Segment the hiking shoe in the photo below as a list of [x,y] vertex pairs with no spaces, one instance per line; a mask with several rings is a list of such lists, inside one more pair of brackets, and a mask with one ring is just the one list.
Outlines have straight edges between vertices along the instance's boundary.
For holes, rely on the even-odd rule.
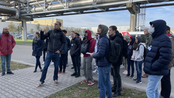
[[89,81],[88,86],[90,86],[94,85],[94,82],[90,82]]
[[77,78],[81,76],[79,75],[74,76]]
[[58,85],[58,80],[54,80],[55,85]]
[[41,81],[37,87],[41,87],[43,84]]
[[85,83],[88,81],[86,80],[81,81],[84,83]]
[[5,74],[6,73],[2,73],[1,76],[4,76]]
[[141,81],[137,80],[136,83],[138,84],[143,83]]

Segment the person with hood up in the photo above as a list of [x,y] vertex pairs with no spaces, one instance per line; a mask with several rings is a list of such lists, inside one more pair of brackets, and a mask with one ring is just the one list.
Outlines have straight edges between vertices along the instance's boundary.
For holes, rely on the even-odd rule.
[[[126,70],[122,73],[126,75],[128,74],[127,67],[127,55],[124,55],[123,58],[123,64],[125,69]],[[128,34],[127,34],[125,35],[124,36],[124,40],[128,48],[128,44],[129,40],[130,39]],[[126,50],[127,50],[127,49],[126,48]]]
[[41,68],[40,58],[42,55],[42,51],[44,47],[44,41],[40,39],[40,35],[39,32],[36,32],[35,34],[35,38],[33,40],[32,47],[33,53],[32,51],[32,56],[36,57],[36,64],[35,68],[34,73],[37,72],[37,67],[39,66],[41,73],[42,71],[42,66]]
[[[81,82],[85,82],[84,83],[88,82],[88,85],[93,85],[94,83],[94,81],[92,75],[92,57],[88,54],[83,54],[84,56],[83,61],[84,75],[86,79]],[[86,30],[85,33],[85,37],[87,38],[84,38],[88,41],[90,41],[89,44],[89,48],[88,46],[89,51],[87,52],[92,53],[94,52],[95,43],[95,39],[93,38],[92,37],[91,31],[90,30]]]
[[133,53],[132,58],[135,62],[136,69],[137,73],[137,78],[133,80],[137,82],[135,83],[142,83],[141,79],[142,71],[142,65],[144,58],[144,50],[145,52],[144,47],[146,46],[142,44],[142,38],[140,37],[136,37],[135,42],[133,46],[133,51],[134,49]]
[[99,79],[98,83],[99,95],[100,93],[99,98],[105,98],[106,94],[107,96],[107,98],[112,98],[112,93],[111,89],[110,76],[111,65],[108,61],[105,56],[106,56],[109,51],[109,41],[106,35],[108,31],[108,27],[104,25],[99,25],[98,28],[98,33],[100,36],[98,44],[98,49],[97,53],[92,53],[91,56],[92,57],[96,59],[97,61],[98,70],[99,74],[98,75]]
[[112,88],[112,92],[114,92],[114,95],[113,93],[112,97],[116,97],[121,95],[122,87],[120,72],[120,67],[122,63],[123,59],[123,42],[124,40],[122,34],[118,32],[117,27],[115,26],[110,26],[109,29],[109,36],[111,41],[112,39],[114,43],[115,42],[119,44],[120,44],[121,48],[121,52],[119,57],[118,58],[117,62],[112,64],[111,75],[112,73],[114,84]]
[[[133,78],[134,76],[134,62],[135,61],[131,60],[131,57],[133,53],[133,45],[135,41],[135,38],[134,37],[130,37],[130,39],[128,45],[127,58],[128,70],[127,68],[128,72],[127,77],[131,76],[129,77]],[[132,70],[131,72],[133,73],[130,75],[130,66]]]
[[145,59],[144,66],[144,71],[149,75],[148,78],[148,85],[146,91],[147,97],[150,98],[159,98],[159,94],[158,89],[160,82],[160,81],[163,76],[163,75],[167,75],[169,72],[169,64],[171,60],[172,54],[172,49],[171,42],[168,36],[165,34],[166,30],[166,22],[163,20],[158,20],[150,22],[150,27],[148,31],[151,35],[152,33],[152,38],[153,38],[151,43],[149,47],[148,48],[148,52]]

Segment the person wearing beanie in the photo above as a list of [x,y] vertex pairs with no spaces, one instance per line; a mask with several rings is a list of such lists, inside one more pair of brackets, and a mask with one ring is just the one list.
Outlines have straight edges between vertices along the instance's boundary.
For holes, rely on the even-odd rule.
[[106,56],[109,51],[109,41],[106,35],[108,31],[108,27],[104,25],[99,25],[98,28],[98,33],[100,36],[98,44],[98,48],[97,51],[98,49],[97,53],[92,53],[91,56],[92,57],[96,59],[97,60],[98,72],[99,74],[98,75],[99,79],[98,84],[99,94],[99,98],[105,98],[106,94],[107,96],[107,98],[112,98],[112,93],[111,89],[110,76],[111,65],[108,61],[105,56]]
[[[128,74],[127,69],[127,55],[124,55],[123,58],[123,64],[125,69],[126,70],[122,73],[126,75]],[[125,42],[128,48],[129,36],[127,33],[124,37],[124,44]],[[126,48],[126,50],[127,50],[127,49]]]
[[136,81],[136,83],[142,83],[141,79],[142,71],[142,65],[144,58],[144,49],[145,45],[143,44],[142,43],[142,38],[140,37],[136,37],[135,40],[135,42],[133,46],[133,51],[134,49],[132,59],[134,60],[136,68],[137,74],[137,78],[133,80]]
[[[131,57],[133,53],[133,45],[135,41],[135,38],[134,37],[130,37],[130,39],[128,45],[127,58],[128,70],[127,68],[128,72],[127,77],[131,76],[129,77],[133,78],[134,76],[134,62],[135,61],[131,60]],[[130,66],[131,68],[132,72],[131,70],[132,74],[130,74],[130,73]]]
[[159,98],[160,96],[158,90],[159,85],[161,80],[163,76],[168,74],[169,72],[169,64],[171,60],[172,54],[172,50],[171,41],[167,35],[165,34],[166,30],[166,22],[163,20],[158,20],[150,22],[150,27],[148,31],[151,35],[152,33],[152,38],[153,38],[151,43],[148,48],[148,52],[145,59],[144,66],[144,72],[148,74],[148,83],[146,91],[146,94],[148,98]]

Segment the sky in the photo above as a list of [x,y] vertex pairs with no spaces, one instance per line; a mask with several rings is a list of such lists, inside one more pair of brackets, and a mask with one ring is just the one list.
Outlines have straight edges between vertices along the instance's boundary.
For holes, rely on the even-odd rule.
[[[50,18],[54,18],[63,19],[64,24],[63,22],[64,27],[73,27],[77,28],[84,27],[96,27],[100,24],[104,24],[108,26],[112,25],[121,26],[130,26],[130,14],[128,10],[124,10],[124,11],[105,12],[99,13],[85,14],[75,15],[64,16],[52,17],[48,17]],[[148,27],[149,27],[149,22],[152,21],[156,20],[161,19],[165,20],[168,26],[170,26],[173,31],[174,29],[174,6],[167,6],[163,7],[158,7],[150,8],[146,8],[146,13],[145,26]]]

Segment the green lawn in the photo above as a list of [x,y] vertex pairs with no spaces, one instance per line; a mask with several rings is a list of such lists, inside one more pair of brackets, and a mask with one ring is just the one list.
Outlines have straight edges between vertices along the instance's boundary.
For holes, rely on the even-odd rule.
[[[93,86],[88,86],[87,83],[81,83],[81,82],[70,87],[54,94],[47,97],[45,98],[98,98],[99,96],[98,84],[96,80],[95,83]],[[122,88],[122,92],[120,93],[123,95],[116,98],[147,98],[146,95],[146,93],[145,92],[132,89],[126,88]]]
[[[15,70],[20,69],[31,67],[31,66],[19,63],[13,62],[11,62],[11,67],[10,65],[11,70]],[[0,72],[2,72],[2,69],[0,65]],[[0,63],[1,65],[1,60]]]
[[28,45],[32,45],[33,40],[29,39],[26,40],[28,41],[22,41],[22,39],[15,39],[16,43],[17,44]]

